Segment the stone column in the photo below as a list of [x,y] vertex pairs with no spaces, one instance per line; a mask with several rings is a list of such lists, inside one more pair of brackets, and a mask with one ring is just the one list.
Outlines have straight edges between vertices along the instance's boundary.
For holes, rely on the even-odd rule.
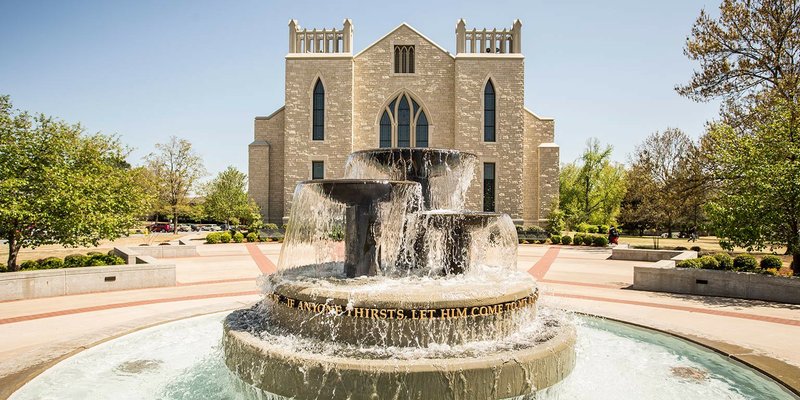
[[456,54],[464,53],[466,49],[466,38],[465,23],[464,19],[460,19],[457,24],[456,31],[456,48],[457,46]]
[[512,53],[521,53],[521,31],[522,23],[519,19],[515,20],[513,25],[512,32],[513,47],[511,50]]
[[538,198],[538,219],[542,221],[547,219],[554,204],[559,200],[559,157],[560,147],[554,143],[543,143],[538,146],[539,179]]
[[289,21],[289,48],[288,53],[297,53],[297,21],[293,19]]
[[264,221],[268,221],[269,213],[269,172],[270,144],[262,140],[256,140],[248,146],[249,157],[248,176],[248,191],[249,197],[253,199],[260,208],[261,215]]
[[350,53],[352,48],[353,29],[351,19],[345,19],[343,26],[343,53]]

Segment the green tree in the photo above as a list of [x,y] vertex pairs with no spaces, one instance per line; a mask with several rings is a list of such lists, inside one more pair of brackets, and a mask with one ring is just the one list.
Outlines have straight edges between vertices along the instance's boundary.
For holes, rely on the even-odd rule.
[[206,214],[211,218],[218,221],[223,221],[227,224],[229,223],[238,224],[242,222],[249,222],[252,218],[252,207],[256,204],[250,202],[246,191],[247,181],[247,176],[230,165],[227,169],[219,173],[215,179],[207,185],[203,206]]
[[12,271],[18,270],[17,258],[20,250],[47,244],[60,244],[66,246],[98,245],[101,239],[115,239],[123,235],[136,224],[138,216],[143,212],[147,197],[136,182],[137,177],[126,161],[127,151],[115,138],[99,134],[85,135],[79,124],[69,124],[41,114],[35,115],[14,110],[9,97],[0,95],[0,236],[9,242],[8,268]]
[[685,133],[678,129],[669,128],[662,132],[655,132],[650,135],[636,148],[632,158],[629,174],[632,178],[628,185],[628,190],[623,201],[620,220],[628,226],[642,230],[646,228],[666,229],[670,236],[674,229],[679,227],[685,229],[696,227],[701,223],[701,216],[697,211],[706,199],[707,191],[696,162],[697,146]]
[[585,150],[581,157],[575,162],[564,165],[560,175],[560,203],[559,207],[564,213],[568,223],[572,227],[582,222],[594,224],[613,224],[619,212],[619,207],[625,192],[625,173],[623,165],[611,163],[610,158],[612,150],[611,146],[601,147],[599,140],[595,139],[589,139]]
[[[750,188],[759,183],[744,181],[760,174],[737,172],[728,169],[735,160],[744,162],[737,167],[746,170],[767,165],[780,165],[773,172],[793,172],[800,155],[793,150],[800,139],[800,36],[800,3],[795,0],[723,0],[720,6],[720,15],[716,20],[704,11],[699,16],[686,43],[685,55],[701,64],[689,83],[676,88],[680,94],[702,102],[718,97],[723,100],[722,122],[712,126],[708,134],[708,148],[732,155],[726,159],[704,151],[710,162],[720,162],[720,165],[710,166],[711,176],[723,191],[723,198],[740,194],[738,198],[763,205],[759,209],[770,215],[780,215],[787,227],[784,234],[789,253],[793,254],[793,268],[796,274],[800,271],[800,239],[798,235],[798,194],[800,188],[789,179],[776,179],[775,188],[791,201],[769,202],[775,199],[769,190],[765,192],[750,192],[751,196],[745,196],[743,191],[729,192],[738,188]],[[737,243],[763,243],[766,237],[776,237],[776,233],[764,234],[777,226],[769,218],[750,220],[744,214],[734,213],[728,216],[728,224],[735,225],[719,231]],[[753,142],[766,146],[759,152],[751,153],[748,160],[733,156],[732,149],[747,150],[741,147]],[[775,153],[766,150],[775,148],[768,139],[781,143],[786,147]],[[727,139],[734,135],[748,142],[744,144]],[[718,212],[712,211],[713,217],[723,217]],[[718,219],[715,224],[719,230],[723,227]]]
[[168,209],[173,221],[173,230],[177,235],[177,228],[180,212],[189,206],[189,196],[197,187],[199,181],[206,173],[202,160],[194,151],[189,141],[172,136],[168,142],[163,144],[156,144],[156,152],[149,154],[145,159],[148,168],[157,189],[159,204]]
[[795,275],[800,272],[800,199],[800,140],[791,137],[788,125],[790,118],[788,109],[774,107],[770,113],[763,113],[766,119],[753,130],[743,133],[723,123],[713,124],[704,139],[708,156],[710,173],[719,180],[719,193],[707,207],[713,230],[722,238],[721,243],[726,248],[737,246],[758,251],[769,246],[787,246],[787,254],[793,254],[792,264]]

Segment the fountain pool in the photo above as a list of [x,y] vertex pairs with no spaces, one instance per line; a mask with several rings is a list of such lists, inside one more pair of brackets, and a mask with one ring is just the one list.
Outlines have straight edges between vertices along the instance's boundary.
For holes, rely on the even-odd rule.
[[[138,331],[90,348],[57,364],[29,382],[11,396],[11,400],[84,399],[244,399],[277,400],[282,398],[262,393],[244,384],[226,367],[221,342],[226,312],[185,319]],[[677,338],[657,332],[597,318],[566,314],[556,318],[571,320],[577,331],[576,353],[577,361],[573,372],[561,382],[526,398],[539,400],[666,399],[799,399],[780,385],[751,369],[714,352]],[[559,312],[541,308],[539,315]]]

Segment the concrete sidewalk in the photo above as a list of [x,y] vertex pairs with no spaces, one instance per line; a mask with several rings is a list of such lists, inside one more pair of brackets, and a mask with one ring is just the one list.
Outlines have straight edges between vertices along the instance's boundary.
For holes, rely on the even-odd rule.
[[[244,307],[261,298],[256,282],[258,275],[275,271],[281,244],[258,244],[198,245],[200,256],[169,259],[177,265],[178,286],[5,302],[0,303],[0,368],[0,398],[5,398],[23,383],[62,358],[98,342],[155,324],[195,315]],[[800,335],[800,306],[764,302],[634,291],[626,288],[632,284],[634,261],[608,260],[610,250],[573,247],[524,245],[519,248],[518,267],[531,273],[540,280],[543,304],[630,322],[674,333],[715,347],[738,357],[788,381],[800,379],[800,347],[793,344]]]

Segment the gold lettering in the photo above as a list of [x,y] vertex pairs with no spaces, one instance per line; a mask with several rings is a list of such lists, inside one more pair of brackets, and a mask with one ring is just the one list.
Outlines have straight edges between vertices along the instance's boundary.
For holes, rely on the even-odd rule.
[[438,315],[442,318],[450,319],[451,317],[450,313],[451,313],[450,309],[441,309],[440,311],[440,315]]
[[413,309],[411,310],[412,314],[412,319],[418,319],[417,312],[417,310]]
[[472,316],[474,316],[478,315],[478,307],[472,307],[470,310],[471,317]]
[[389,315],[388,318],[393,319],[395,318],[396,309],[389,309],[388,311]]
[[294,306],[294,299],[288,298],[287,299],[287,304],[288,306],[293,308]]
[[467,309],[465,306],[464,308],[456,309],[457,316],[460,317],[466,317],[467,315]]
[[386,319],[387,317],[387,310],[385,309],[380,309],[379,312],[379,318],[382,319]]
[[404,309],[398,309],[397,312],[397,319],[405,319]]

